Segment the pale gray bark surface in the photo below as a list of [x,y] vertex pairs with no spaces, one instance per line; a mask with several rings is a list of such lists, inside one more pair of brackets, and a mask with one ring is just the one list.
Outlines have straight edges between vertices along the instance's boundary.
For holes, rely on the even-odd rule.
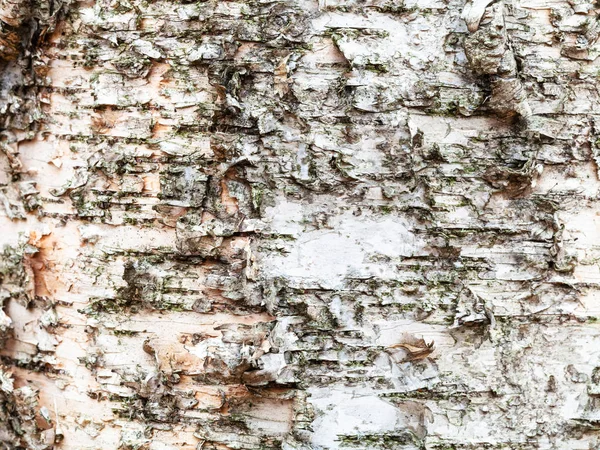
[[600,407],[600,215],[598,167],[598,4],[575,0],[451,1],[338,0],[220,1],[0,0],[0,245],[4,246],[0,267],[0,447],[35,449],[281,449],[599,449]]

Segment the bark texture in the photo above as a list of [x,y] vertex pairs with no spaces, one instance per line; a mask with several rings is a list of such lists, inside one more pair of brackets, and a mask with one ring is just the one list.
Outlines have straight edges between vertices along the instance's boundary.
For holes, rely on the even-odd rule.
[[396,449],[403,450],[556,449],[587,450],[600,447],[600,268],[599,91],[599,5],[581,0],[405,0],[154,1],[134,0],[0,0],[0,245],[0,447],[10,449],[226,450],[231,449]]

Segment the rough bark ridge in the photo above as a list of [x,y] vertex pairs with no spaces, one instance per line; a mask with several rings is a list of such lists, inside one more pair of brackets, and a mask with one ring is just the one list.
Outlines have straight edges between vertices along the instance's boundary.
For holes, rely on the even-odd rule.
[[169,1],[113,0],[1,2],[0,9],[1,214],[0,309],[0,441],[6,449],[114,449],[591,449],[600,447],[600,327],[600,222],[598,164],[598,8],[585,0],[441,1],[341,0]]

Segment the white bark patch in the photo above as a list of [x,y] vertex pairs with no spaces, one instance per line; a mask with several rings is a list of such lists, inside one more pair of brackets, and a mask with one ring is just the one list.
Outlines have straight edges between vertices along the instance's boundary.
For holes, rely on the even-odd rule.
[[[376,277],[384,279],[392,279],[397,273],[392,264],[377,262],[375,257],[384,256],[393,261],[399,261],[403,258],[423,254],[424,242],[408,229],[408,222],[391,217],[380,218],[355,216],[345,212],[331,221],[330,225],[333,229],[307,231],[301,234],[293,243],[287,244],[282,255],[267,255],[263,257],[263,268],[265,275],[289,278],[294,284],[316,284],[329,288],[340,288],[347,278],[363,278]],[[272,209],[272,214],[290,219],[289,215],[278,213],[278,208]],[[282,206],[284,212],[290,209],[286,206]]]

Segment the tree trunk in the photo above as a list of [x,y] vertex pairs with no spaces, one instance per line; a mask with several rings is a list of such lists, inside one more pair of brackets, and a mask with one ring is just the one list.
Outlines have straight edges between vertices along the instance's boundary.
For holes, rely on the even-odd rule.
[[600,449],[600,211],[598,167],[598,4],[578,1],[346,0],[150,1],[144,0],[0,0],[0,249],[0,444],[4,449],[306,449]]

